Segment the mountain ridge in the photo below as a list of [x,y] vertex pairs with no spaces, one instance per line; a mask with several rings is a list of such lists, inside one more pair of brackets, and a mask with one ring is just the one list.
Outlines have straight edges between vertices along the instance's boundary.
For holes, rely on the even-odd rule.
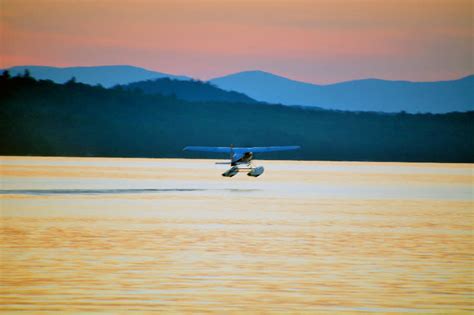
[[321,87],[334,85],[352,82],[367,81],[376,80],[374,81],[409,83],[441,83],[446,82],[457,81],[474,77],[474,74],[470,74],[462,76],[458,78],[452,79],[437,80],[427,81],[405,80],[401,80],[383,79],[375,77],[369,77],[357,79],[352,79],[323,84],[319,83],[315,83],[289,78],[282,75],[272,73],[267,71],[259,70],[246,70],[215,77],[208,80],[211,81],[232,76],[244,74],[256,74],[265,75],[278,78],[287,80],[296,83],[300,83],[308,85],[317,86],[321,86]]
[[388,80],[372,78],[340,82],[331,84],[321,85],[298,81],[261,71],[246,71],[212,79],[210,82],[225,90],[232,90],[243,93],[259,101],[289,105],[317,106],[327,109],[358,111],[370,111],[393,112],[407,111],[412,113],[423,112],[442,113],[456,111],[468,111],[474,109],[474,75],[470,75],[454,80],[419,82],[396,80]]
[[[211,79],[207,81],[226,91],[233,91],[244,94],[250,98],[259,102],[276,104],[305,106],[336,110],[359,111],[374,111],[392,113],[404,111],[411,113],[444,113],[456,111],[464,112],[474,110],[474,75],[469,75],[455,80],[427,81],[422,82],[401,80],[389,80],[372,78],[353,80],[321,85],[291,79],[260,70],[249,70]],[[107,88],[117,85],[129,84],[140,81],[167,78],[181,80],[191,80],[190,77],[173,75],[128,65],[109,65],[105,66],[54,67],[44,66],[21,66],[8,68],[12,75],[22,74],[28,68],[32,76],[38,79],[50,79],[57,83],[63,83],[75,76],[76,81],[92,85],[99,84]]]
[[154,71],[139,67],[127,65],[114,65],[92,66],[63,67],[41,66],[25,65],[27,66],[17,66],[4,69],[9,71],[14,76],[23,73],[27,68],[33,78],[40,79],[48,79],[58,83],[63,83],[75,76],[77,82],[93,85],[99,84],[105,87],[111,87],[120,84],[126,84],[139,81],[166,77],[181,80],[189,80],[189,77],[176,75]]

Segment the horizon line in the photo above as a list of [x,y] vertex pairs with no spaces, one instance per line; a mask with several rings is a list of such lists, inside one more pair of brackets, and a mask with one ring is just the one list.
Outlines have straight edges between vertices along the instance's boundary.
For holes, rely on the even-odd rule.
[[402,79],[386,79],[374,77],[363,77],[328,83],[316,83],[295,79],[279,74],[262,70],[255,69],[251,70],[244,70],[230,73],[213,77],[209,79],[202,79],[198,77],[195,77],[184,74],[178,74],[170,73],[134,65],[126,64],[106,64],[96,65],[60,66],[29,64],[31,65],[15,65],[4,68],[0,68],[2,71],[17,67],[46,67],[62,69],[73,68],[86,68],[109,67],[131,67],[153,72],[158,72],[167,75],[180,77],[187,77],[190,79],[207,82],[211,82],[213,80],[222,78],[238,74],[244,73],[259,72],[295,82],[306,84],[322,86],[333,85],[337,84],[357,81],[374,80],[393,82],[423,83],[430,83],[443,82],[456,81],[464,79],[474,75],[474,72],[451,79],[427,80],[419,80],[421,81]]

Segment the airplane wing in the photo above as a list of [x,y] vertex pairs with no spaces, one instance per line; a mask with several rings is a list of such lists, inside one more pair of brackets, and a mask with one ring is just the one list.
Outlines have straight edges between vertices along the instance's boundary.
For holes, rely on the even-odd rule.
[[225,153],[229,153],[231,152],[231,148],[229,147],[218,147],[198,146],[188,146],[183,149],[185,151],[191,151],[210,152]]
[[238,148],[234,148],[234,151],[239,152],[248,152],[257,153],[270,152],[283,151],[296,150],[300,149],[300,146],[271,146],[269,147],[250,147]]
[[251,152],[255,153],[270,152],[282,151],[295,150],[300,149],[300,146],[282,146],[260,147],[236,147],[232,148],[228,147],[219,147],[197,146],[188,146],[183,149],[185,151],[215,152],[220,153],[231,153],[231,151],[238,153],[242,153]]

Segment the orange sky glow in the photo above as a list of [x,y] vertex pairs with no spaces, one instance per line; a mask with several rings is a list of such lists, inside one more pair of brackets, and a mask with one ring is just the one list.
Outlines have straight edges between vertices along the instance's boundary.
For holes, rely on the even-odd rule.
[[124,0],[77,1],[57,0],[0,0],[0,67],[23,65],[78,66],[97,65],[128,64],[168,73],[189,75],[196,78],[205,79],[245,70],[263,70],[298,80],[316,83],[327,83],[369,77],[422,81],[453,79],[474,73],[473,56],[473,1],[469,0],[215,0],[172,0],[168,1]]

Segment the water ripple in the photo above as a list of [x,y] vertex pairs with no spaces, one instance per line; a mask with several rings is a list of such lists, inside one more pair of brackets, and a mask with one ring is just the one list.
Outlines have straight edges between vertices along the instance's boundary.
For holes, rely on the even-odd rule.
[[148,189],[44,189],[0,190],[0,195],[89,195],[116,194],[130,194],[153,193],[187,192],[219,191],[236,192],[252,192],[259,191],[259,189],[213,189],[191,188],[167,188],[159,189],[152,188]]

